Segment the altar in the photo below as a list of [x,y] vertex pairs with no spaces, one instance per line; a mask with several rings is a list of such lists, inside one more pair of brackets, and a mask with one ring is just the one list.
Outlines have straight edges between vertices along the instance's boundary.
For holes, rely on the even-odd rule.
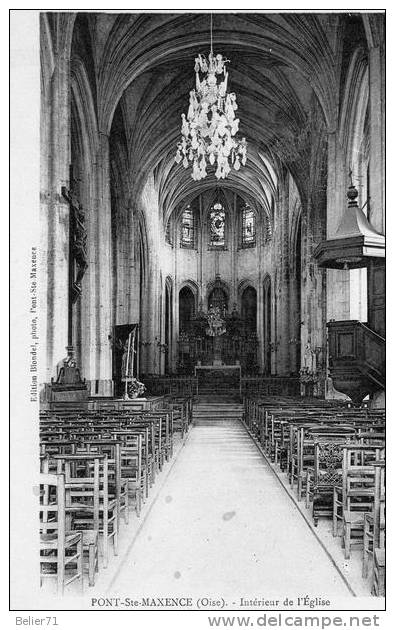
[[226,305],[214,300],[207,313],[199,311],[190,323],[188,327],[181,330],[178,342],[178,354],[177,371],[182,374],[197,374],[195,367],[210,370],[214,368],[224,369],[223,373],[237,372],[238,376],[253,375],[259,373],[258,356],[258,349],[259,345],[255,323],[253,327],[248,320],[243,320],[235,307],[230,314],[226,309]]
[[214,365],[196,365],[194,371],[196,379],[196,394],[199,395],[199,387],[201,392],[209,388],[218,392],[220,391],[225,392],[230,389],[238,389],[241,396],[241,368],[240,364],[228,365]]

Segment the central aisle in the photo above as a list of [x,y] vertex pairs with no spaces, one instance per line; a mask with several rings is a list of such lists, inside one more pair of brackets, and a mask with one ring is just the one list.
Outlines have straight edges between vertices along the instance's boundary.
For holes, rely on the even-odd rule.
[[272,473],[241,423],[236,419],[193,428],[141,530],[112,580],[107,593],[126,594],[131,597],[181,596],[202,597],[224,597],[228,607],[239,603],[240,597],[297,596],[309,595],[315,597],[350,597],[349,591],[311,531]]

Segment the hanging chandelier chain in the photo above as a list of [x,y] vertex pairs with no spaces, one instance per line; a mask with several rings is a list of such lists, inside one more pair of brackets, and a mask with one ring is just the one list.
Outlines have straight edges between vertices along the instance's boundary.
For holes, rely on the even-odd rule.
[[213,14],[211,11],[210,16],[210,44],[211,42],[210,50],[212,56],[213,54]]

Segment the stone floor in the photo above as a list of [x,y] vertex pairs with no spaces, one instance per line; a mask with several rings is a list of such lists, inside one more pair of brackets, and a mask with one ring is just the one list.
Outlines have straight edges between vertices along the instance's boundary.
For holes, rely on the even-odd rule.
[[138,599],[145,596],[190,596],[195,599],[204,596],[216,599],[223,597],[229,607],[239,605],[241,596],[249,599],[276,598],[283,594],[293,598],[305,595],[328,598],[351,597],[350,592],[339,574],[280,485],[240,422],[234,420],[202,426],[195,426],[170,473],[137,538],[124,557],[106,589],[107,594],[115,593],[132,595]]

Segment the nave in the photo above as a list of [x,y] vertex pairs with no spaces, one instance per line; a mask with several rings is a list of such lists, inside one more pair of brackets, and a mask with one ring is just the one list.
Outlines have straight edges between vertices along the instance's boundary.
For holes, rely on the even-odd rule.
[[32,401],[40,404],[41,503],[33,508],[41,514],[41,595],[45,597],[47,584],[57,581],[58,597],[83,593],[82,608],[96,595],[188,594],[227,598],[300,594],[337,599],[368,596],[367,608],[382,605],[385,592],[385,116],[385,17],[383,13],[216,13],[44,13],[40,14],[41,92],[40,372]]
[[138,599],[150,594],[158,596],[191,596],[195,602],[199,597],[225,598],[227,607],[238,608],[241,596],[251,599],[267,596],[275,600],[279,595],[300,596],[311,594],[315,596],[340,597],[350,596],[349,590],[268,466],[240,421],[234,420],[216,421],[193,427],[188,438],[168,476],[143,527],[107,588],[107,594],[132,595]]

